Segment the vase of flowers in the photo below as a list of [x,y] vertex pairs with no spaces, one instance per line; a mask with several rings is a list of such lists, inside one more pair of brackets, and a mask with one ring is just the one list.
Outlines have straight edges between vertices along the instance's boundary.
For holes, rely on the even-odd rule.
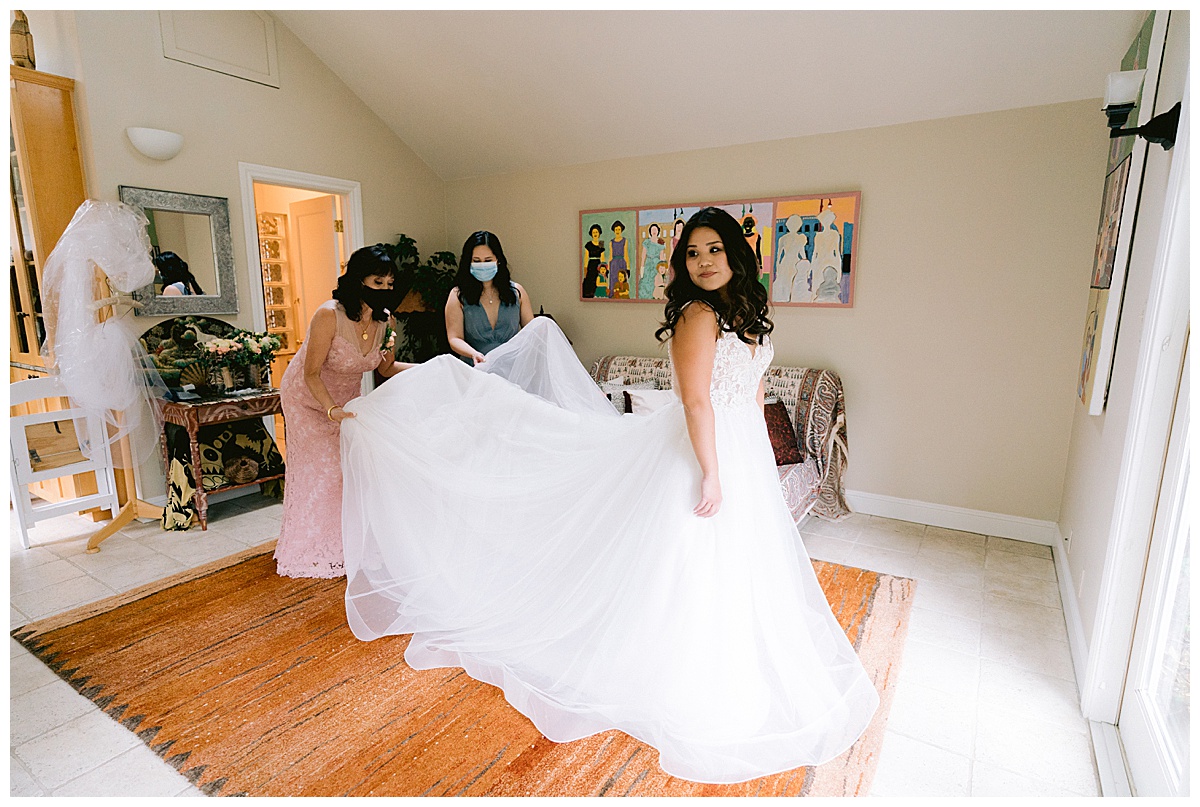
[[278,336],[264,332],[243,332],[237,336],[241,346],[240,359],[245,365],[249,382],[254,388],[266,389],[270,388],[270,365],[275,353],[281,346],[281,341]]
[[209,372],[210,386],[220,391],[227,392],[238,387],[233,372],[241,360],[240,355],[244,349],[237,338],[217,338],[201,343],[199,347],[204,365]]

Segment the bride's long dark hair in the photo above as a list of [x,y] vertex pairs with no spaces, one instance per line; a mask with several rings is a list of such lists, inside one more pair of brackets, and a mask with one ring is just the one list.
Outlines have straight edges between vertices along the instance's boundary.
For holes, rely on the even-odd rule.
[[[705,207],[689,218],[670,257],[673,279],[665,290],[667,301],[664,312],[664,322],[654,335],[661,342],[672,336],[685,306],[696,300],[703,301],[715,311],[722,331],[735,332],[744,343],[753,344],[760,342],[762,336],[772,332],[773,324],[768,315],[768,293],[759,280],[759,264],[754,252],[744,237],[742,227],[734,217],[718,207]],[[715,231],[722,241],[732,276],[722,295],[720,291],[705,291],[694,284],[687,270],[686,257],[691,234],[699,227],[706,227]]]

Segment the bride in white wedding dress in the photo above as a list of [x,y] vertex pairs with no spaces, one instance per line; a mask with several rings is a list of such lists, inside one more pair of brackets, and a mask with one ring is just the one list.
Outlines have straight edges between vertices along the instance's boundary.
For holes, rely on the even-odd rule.
[[757,281],[758,267],[735,219],[717,208],[705,208],[687,223],[675,255],[662,336],[669,336],[678,399],[646,416],[617,416],[551,319],[538,318],[474,369],[447,355],[411,369],[347,406],[355,415],[341,427],[348,624],[359,639],[412,633],[405,659],[415,669],[458,666],[477,679],[492,684],[550,740],[564,742],[616,728],[657,748],[665,772],[702,783],[732,783],[830,760],[849,748],[867,728],[879,697],[827,603],[782,497],[762,411],[762,375],[773,357],[765,291]]

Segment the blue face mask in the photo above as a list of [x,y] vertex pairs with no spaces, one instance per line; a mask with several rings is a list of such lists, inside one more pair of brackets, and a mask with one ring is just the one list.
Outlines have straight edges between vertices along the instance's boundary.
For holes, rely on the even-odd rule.
[[480,262],[472,263],[469,271],[476,279],[482,282],[488,281],[494,278],[498,271],[498,263],[494,261],[489,262]]

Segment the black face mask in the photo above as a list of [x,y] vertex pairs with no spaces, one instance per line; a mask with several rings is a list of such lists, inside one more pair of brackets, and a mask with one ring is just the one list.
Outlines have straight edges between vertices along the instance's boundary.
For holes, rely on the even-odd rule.
[[372,310],[372,319],[379,321],[386,321],[390,312],[395,306],[395,293],[393,289],[377,289],[363,286],[362,299]]

